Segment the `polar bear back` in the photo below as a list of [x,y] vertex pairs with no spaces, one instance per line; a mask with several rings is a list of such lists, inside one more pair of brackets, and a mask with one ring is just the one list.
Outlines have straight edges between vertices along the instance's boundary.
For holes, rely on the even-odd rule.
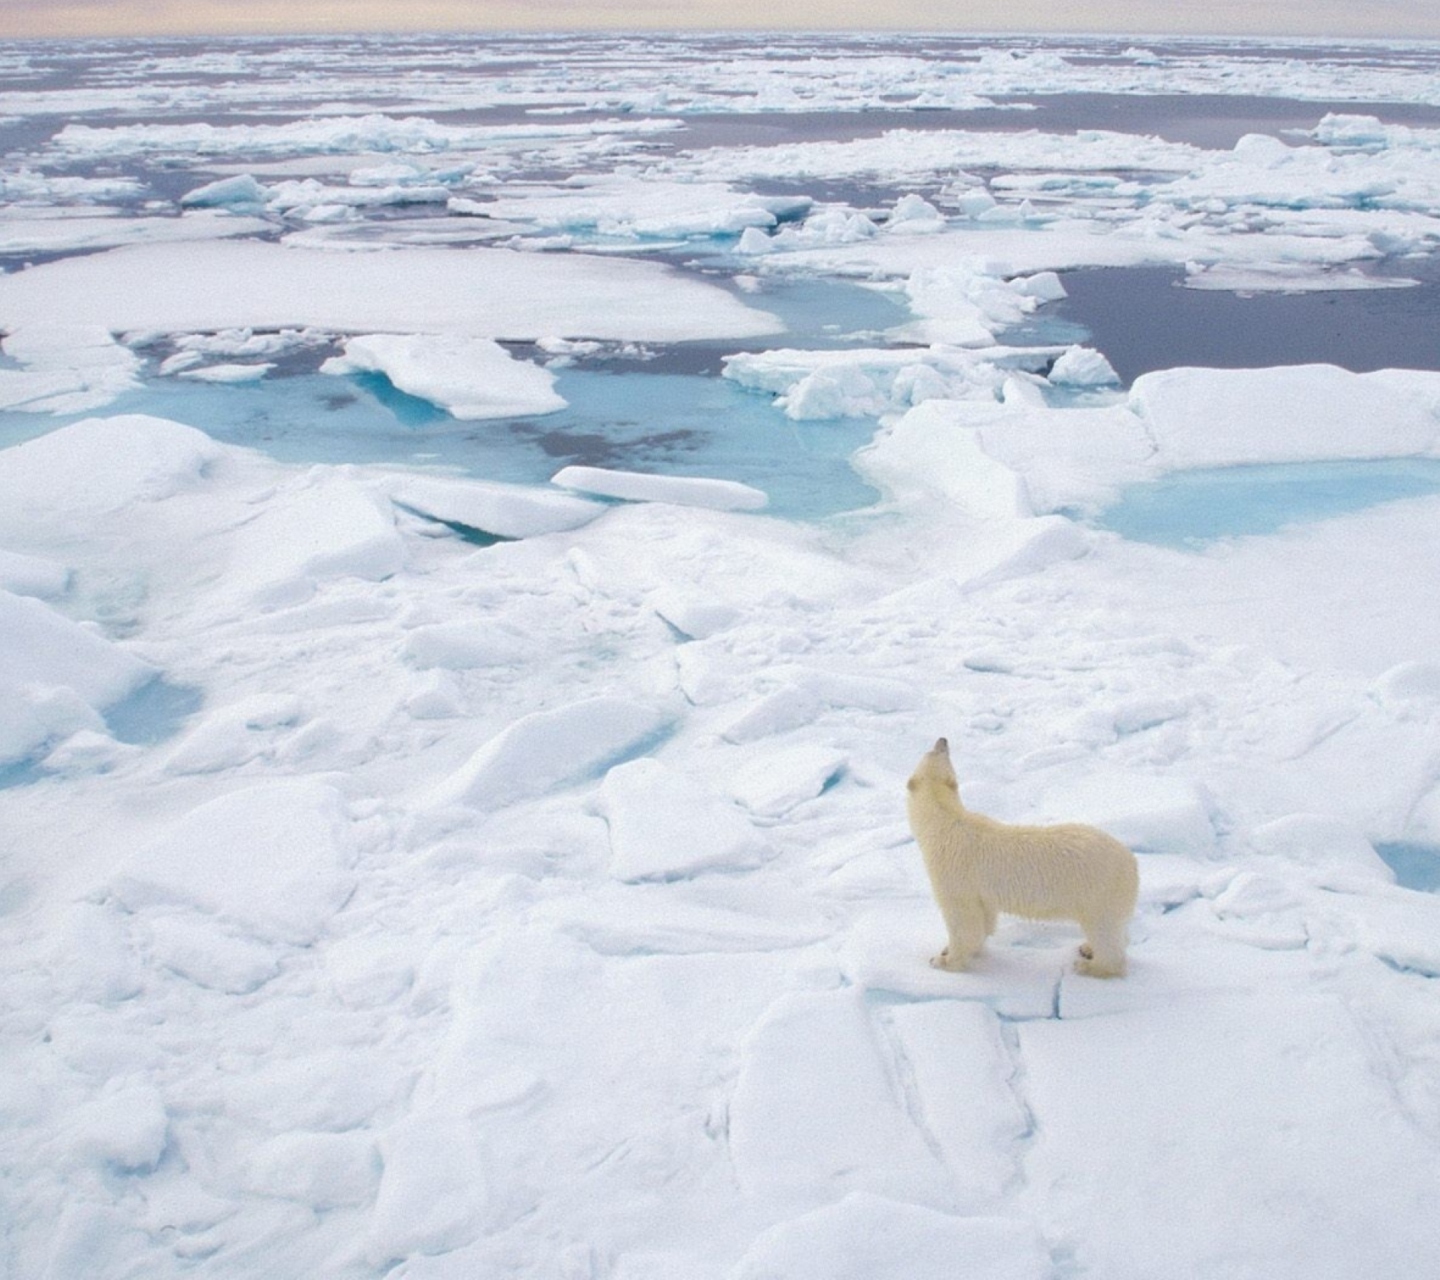
[[1022,826],[1005,824],[976,813],[949,813],[922,844],[926,865],[937,894],[943,884],[946,894],[974,894],[997,910],[1036,919],[1059,918],[1086,920],[1129,918],[1138,895],[1138,874],[1134,855],[1123,844],[1096,828],[1081,824]]

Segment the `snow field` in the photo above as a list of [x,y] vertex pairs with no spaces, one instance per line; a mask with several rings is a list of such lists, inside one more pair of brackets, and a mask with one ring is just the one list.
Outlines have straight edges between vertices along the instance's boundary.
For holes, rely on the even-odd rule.
[[[46,1172],[7,1182],[11,1256],[25,1269],[249,1272],[258,1258],[345,1275],[552,1274],[565,1267],[638,1275],[912,1274],[965,1259],[976,1275],[1144,1274],[1158,1264],[1136,1222],[1162,1204],[1177,1224],[1163,1248],[1202,1265],[1261,1257],[1276,1275],[1338,1275],[1379,1231],[1394,1265],[1435,1246],[1416,1191],[1434,1173],[1433,898],[1394,888],[1370,840],[1436,837],[1410,824],[1434,806],[1434,684],[1414,647],[1405,666],[1334,661],[1331,633],[1369,634],[1369,601],[1409,568],[1370,578],[1371,597],[1320,629],[1296,628],[1285,659],[1250,635],[1252,608],[1222,585],[1236,554],[1185,557],[1086,533],[1058,517],[923,501],[934,458],[894,487],[906,534],[881,512],[843,532],[650,501],[572,515],[484,549],[435,534],[408,510],[454,519],[512,496],[471,482],[351,468],[287,469],[151,418],[82,422],[3,454],[5,480],[37,489],[4,530],[21,561],[65,566],[35,609],[84,609],[97,577],[140,576],[117,655],[205,689],[206,705],[173,741],[12,787],[7,942],[23,963],[3,980],[17,1044],[3,1083],[11,1166]],[[968,803],[1008,819],[1080,817],[1107,825],[1145,850],[1130,979],[1107,985],[1068,974],[1076,939],[1063,927],[1006,921],[975,972],[951,976],[927,968],[941,926],[903,822],[902,785],[918,749],[950,733]],[[1424,500],[1365,515],[1392,548],[1426,535],[1437,506]],[[1244,548],[1251,583],[1329,533],[1325,526]],[[1365,1122],[1333,1116],[1315,1100],[1359,1097]],[[91,481],[73,491],[54,476],[51,455]],[[198,554],[182,566],[167,555],[182,531]],[[1401,641],[1425,635],[1417,593]],[[103,468],[123,435],[134,465]]]
[[[1435,246],[1435,131],[1327,115],[1310,135],[1210,147],[1115,132],[917,130],[761,147],[700,147],[651,113],[889,109],[897,82],[922,106],[982,109],[993,95],[1135,88],[1435,101],[1427,58],[1106,46],[903,48],[704,42],[693,57],[653,38],[578,39],[564,59],[530,38],[497,41],[484,76],[463,41],[186,46],[157,64],[197,73],[183,85],[126,61],[103,83],[41,84],[22,50],[0,111],[126,112],[139,124],[72,123],[3,183],[0,245],[19,254],[128,246],[0,275],[0,402],[32,414],[95,413],[136,382],[146,338],[166,334],[177,352],[160,377],[263,378],[293,349],[345,339],[335,371],[372,370],[461,418],[557,409],[548,374],[497,343],[764,338],[781,325],[700,273],[599,254],[434,248],[499,239],[536,249],[681,247],[754,273],[829,272],[903,297],[911,321],[850,350],[736,352],[726,372],[793,419],[881,418],[856,464],[884,493],[876,508],[810,527],[763,515],[763,493],[731,481],[571,466],[545,490],[394,466],[287,466],[154,416],[92,417],[0,450],[0,1266],[21,1276],[579,1277],[588,1280],[1042,1280],[1262,1273],[1276,1280],[1406,1276],[1440,1251],[1431,1203],[1440,1167],[1440,901],[1396,885],[1377,845],[1440,846],[1440,699],[1436,498],[1417,498],[1188,554],[1129,542],[1078,523],[1127,484],[1193,466],[1435,455],[1440,374],[1167,369],[1120,391],[1100,351],[1002,345],[1078,264],[1184,263],[1192,284],[1290,288],[1375,283],[1356,267]],[[1091,820],[1138,848],[1143,887],[1124,981],[1074,975],[1075,929],[1008,919],[967,974],[927,966],[943,930],[903,816],[903,779],[937,734],[949,736],[967,804],[1010,821]],[[199,698],[151,741],[122,741],[116,710],[157,683]],[[176,200],[65,167],[143,157],[196,170]],[[774,180],[883,186],[876,206],[751,191]],[[229,128],[165,122],[163,113],[281,109],[302,119]],[[523,125],[449,126],[424,116],[500,105],[537,110]],[[631,112],[619,122],[545,118],[579,109]]]

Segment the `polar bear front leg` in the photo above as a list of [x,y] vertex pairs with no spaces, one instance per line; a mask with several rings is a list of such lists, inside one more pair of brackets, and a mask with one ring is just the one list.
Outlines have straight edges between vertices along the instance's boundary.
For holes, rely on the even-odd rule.
[[988,934],[994,928],[994,913],[976,898],[957,901],[942,901],[940,905],[949,933],[949,941],[945,949],[931,960],[932,966],[951,972],[963,971],[973,957],[981,948]]

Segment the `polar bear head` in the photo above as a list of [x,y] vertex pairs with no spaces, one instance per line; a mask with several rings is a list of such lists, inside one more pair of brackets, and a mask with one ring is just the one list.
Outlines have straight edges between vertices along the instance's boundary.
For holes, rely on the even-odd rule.
[[912,794],[922,789],[948,791],[958,797],[958,781],[949,754],[948,740],[944,737],[937,739],[933,748],[923,756],[907,783],[907,788]]

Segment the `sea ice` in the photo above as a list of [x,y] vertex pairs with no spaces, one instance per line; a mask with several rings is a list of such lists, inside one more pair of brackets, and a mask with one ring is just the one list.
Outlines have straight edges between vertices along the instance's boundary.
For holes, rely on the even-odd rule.
[[606,509],[603,505],[570,495],[553,493],[525,486],[428,475],[401,475],[388,480],[384,486],[397,506],[446,523],[471,528],[502,538],[522,538],[577,528],[593,520]]
[[5,355],[23,367],[19,370],[0,369],[0,408],[63,414],[81,413],[103,406],[138,386],[139,359],[113,339],[110,331],[97,327],[62,325],[12,328],[0,345]]
[[534,364],[514,358],[502,347],[491,339],[442,334],[397,335],[373,334],[346,339],[343,354],[327,360],[320,368],[326,374],[381,373],[400,390],[439,405],[457,419],[465,420],[545,414],[565,407],[566,401],[553,391],[554,375]]
[[250,242],[140,246],[58,261],[0,277],[0,327],[81,323],[118,331],[192,332],[246,326],[262,330],[307,325],[338,332],[447,333],[520,341],[555,336],[663,341],[761,336],[781,328],[776,319],[745,305],[720,288],[654,264],[594,256],[410,249],[404,253],[336,254]]
[[[305,778],[270,782],[223,795],[196,808],[165,833],[130,855],[114,874],[106,888],[128,911],[139,912],[167,906],[185,907],[239,929],[260,941],[309,946],[353,891],[355,854],[340,793],[325,782]],[[222,955],[213,962],[224,965],[232,958]]]
[[600,803],[608,824],[611,847],[611,874],[624,882],[673,879],[713,870],[744,870],[760,864],[766,853],[762,839],[746,816],[733,804],[723,800],[701,784],[650,757],[621,764],[609,770],[600,789]]
[[[523,367],[494,344],[532,339],[668,427],[621,367],[633,344],[707,340],[659,358],[727,363],[763,418],[799,443],[874,430],[857,462],[885,491],[875,507],[812,523],[758,515],[759,489],[714,479],[578,467],[552,485],[503,485],[442,470],[436,431],[405,429],[396,461],[292,466],[155,416],[61,421],[15,412],[0,460],[0,942],[0,1138],[8,1265],[21,1275],[293,1275],[730,1280],[1251,1274],[1283,1280],[1406,1274],[1440,1250],[1432,1204],[1440,1129],[1440,899],[1385,863],[1440,844],[1440,612],[1440,499],[1424,495],[1182,552],[1083,524],[1122,487],[1186,468],[1299,458],[1431,457],[1440,437],[1435,373],[1170,368],[1116,388],[1097,349],[993,342],[1063,295],[1054,268],[1164,262],[1198,286],[1391,280],[1440,241],[1434,130],[1319,113],[1347,100],[1440,105],[1433,53],[1380,47],[777,35],[469,37],[0,47],[0,109],[33,144],[0,180],[0,246],[37,254],[180,237],[282,236],[284,243],[154,244],[44,263],[0,277],[3,393],[14,405],[119,387],[158,352],[149,402],[267,405],[323,346],[389,343],[372,367],[445,405],[471,405],[480,379],[452,380],[451,352],[498,377]],[[1008,821],[1094,820],[1141,847],[1142,892],[1124,981],[1074,974],[1077,929],[1005,917],[970,972],[931,969],[944,929],[904,819],[904,779],[937,735],[950,738],[967,804]],[[1119,87],[1171,97],[1156,138],[1118,130],[890,128],[898,110],[1008,102],[1042,120],[1142,110]],[[741,301],[804,295],[806,271],[883,290],[909,331],[835,308],[764,351],[780,322]],[[1175,138],[1239,134],[1263,94],[1303,132],[1201,146]],[[122,735],[120,702],[149,680],[155,733]],[[562,242],[658,253],[668,237],[685,267],[559,249]],[[777,146],[752,146],[756,108],[786,113]],[[256,387],[180,381],[272,365]],[[538,252],[436,246],[513,238]],[[615,461],[610,436],[564,458]],[[140,179],[69,173],[99,162]]]
[[579,492],[634,502],[658,502],[717,510],[759,510],[767,504],[768,498],[762,491],[740,482],[698,477],[676,477],[583,466],[569,466],[556,473],[551,483]]
[[0,763],[22,759],[46,741],[54,741],[79,730],[103,728],[101,711],[156,674],[153,667],[92,631],[70,620],[42,601],[0,589],[0,653],[4,653],[0,685]]
[[475,753],[465,765],[431,793],[431,804],[464,804],[483,809],[499,807],[590,777],[661,737],[672,722],[665,710],[603,695],[521,717]]
[[962,1217],[864,1192],[852,1192],[839,1201],[770,1229],[759,1237],[734,1272],[731,1280],[911,1280],[915,1277],[944,1274],[958,1267],[975,1280],[1042,1280],[1053,1273],[1051,1259],[1036,1233],[1025,1222],[999,1217]]

